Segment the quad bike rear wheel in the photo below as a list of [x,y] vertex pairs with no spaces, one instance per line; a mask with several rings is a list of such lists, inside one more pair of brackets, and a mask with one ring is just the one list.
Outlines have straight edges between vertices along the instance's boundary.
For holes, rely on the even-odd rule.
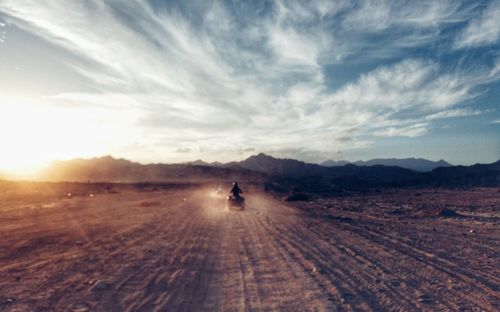
[[244,210],[245,208],[245,198],[241,196],[236,197],[234,196],[228,196],[227,199],[227,208],[231,210]]

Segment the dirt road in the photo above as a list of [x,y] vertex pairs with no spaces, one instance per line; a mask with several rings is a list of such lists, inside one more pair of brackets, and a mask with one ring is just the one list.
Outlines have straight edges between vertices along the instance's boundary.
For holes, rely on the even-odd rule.
[[116,194],[101,194],[53,200],[7,202],[0,207],[0,311],[390,311],[498,311],[500,296],[499,233],[498,222],[468,222],[465,226],[454,220],[402,219],[331,208],[327,212],[315,213],[287,205],[263,194],[248,195],[247,210],[240,212],[224,210],[224,200],[208,190],[185,190],[144,192],[126,191]]

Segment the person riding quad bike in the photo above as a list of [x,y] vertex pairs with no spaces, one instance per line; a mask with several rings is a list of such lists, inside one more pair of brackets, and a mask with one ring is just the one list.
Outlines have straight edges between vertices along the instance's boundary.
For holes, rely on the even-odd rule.
[[216,194],[218,195],[222,195],[223,191],[221,185],[219,184],[217,184],[215,190]]
[[233,182],[233,185],[231,190],[230,191],[230,196],[227,197],[228,202],[227,203],[229,208],[237,207],[241,210],[245,209],[244,208],[245,200],[240,194],[244,193],[243,192],[240,187],[239,187],[237,182]]
[[232,193],[232,196],[236,197],[240,197],[240,193],[241,195],[243,192],[239,187],[237,182],[233,182],[233,184],[232,188],[230,192],[231,195]]

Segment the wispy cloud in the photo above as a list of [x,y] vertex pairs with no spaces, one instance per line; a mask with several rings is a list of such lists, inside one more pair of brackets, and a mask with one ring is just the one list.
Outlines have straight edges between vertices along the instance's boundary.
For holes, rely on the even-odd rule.
[[496,44],[500,37],[500,25],[499,21],[500,17],[500,1],[496,0],[493,0],[483,11],[480,17],[475,18],[469,22],[467,26],[459,35],[455,42],[455,48],[477,47],[480,46]]
[[[45,1],[5,0],[0,3],[0,13],[9,21],[63,49],[75,57],[65,60],[67,66],[91,81],[97,91],[92,93],[70,91],[47,95],[46,99],[54,103],[76,103],[118,109],[133,109],[136,117],[130,127],[136,134],[147,136],[152,153],[205,154],[220,155],[221,151],[241,155],[255,150],[272,151],[283,156],[313,158],[312,153],[318,154],[365,147],[379,136],[396,136],[415,137],[425,135],[435,120],[476,114],[476,109],[456,106],[478,96],[475,88],[498,80],[498,68],[482,67],[473,72],[457,67],[443,67],[437,59],[408,55],[405,51],[429,46],[440,40],[446,41],[444,29],[464,23],[477,10],[477,6],[455,1],[376,1],[331,1],[217,2],[194,5],[190,2],[172,6],[152,5],[144,1]],[[499,1],[495,1],[465,28],[455,45],[461,48],[498,41],[498,25],[483,33],[497,17]],[[332,88],[330,82],[338,79],[328,71],[343,63],[366,63],[375,60],[381,63],[350,81],[339,81],[340,87]]]
[[428,123],[419,123],[408,126],[398,127],[388,127],[384,129],[375,131],[374,133],[376,136],[387,137],[403,136],[408,137],[416,137],[424,135],[428,130]]
[[326,123],[344,123],[364,130],[377,136],[401,136],[414,137],[424,135],[432,120],[480,114],[480,111],[469,108],[451,108],[478,95],[473,90],[477,86],[499,78],[495,69],[484,72],[469,73],[461,72],[443,72],[438,63],[416,59],[407,59],[390,66],[384,66],[362,75],[357,81],[347,84],[339,90],[325,97],[324,108],[329,107],[344,119],[330,119]]
[[0,16],[0,43],[3,43],[5,41],[6,31],[4,29],[7,25],[1,18]]
[[470,108],[458,108],[456,109],[452,109],[448,110],[440,111],[436,113],[425,116],[426,121],[427,120],[432,120],[450,118],[459,117],[474,116],[482,114],[483,112],[479,110]]

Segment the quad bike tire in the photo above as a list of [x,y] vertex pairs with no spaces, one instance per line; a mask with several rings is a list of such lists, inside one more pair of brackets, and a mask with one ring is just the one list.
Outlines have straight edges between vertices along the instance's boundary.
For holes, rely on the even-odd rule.
[[240,197],[236,198],[232,196],[228,196],[227,199],[227,208],[230,210],[239,210],[241,211],[245,209],[245,201],[244,197]]

